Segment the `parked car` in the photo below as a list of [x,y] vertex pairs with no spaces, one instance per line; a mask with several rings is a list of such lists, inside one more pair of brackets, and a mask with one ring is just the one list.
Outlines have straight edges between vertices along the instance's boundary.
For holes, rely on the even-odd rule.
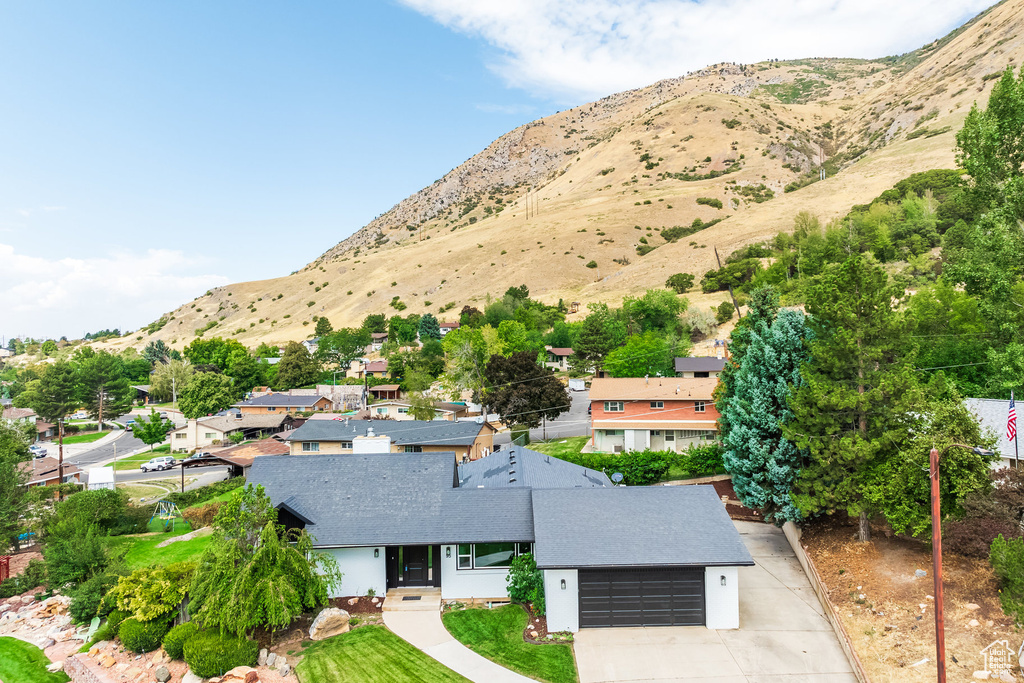
[[140,468],[143,472],[158,471],[169,469],[175,466],[176,462],[175,458],[171,456],[162,456],[160,457],[156,457],[141,465]]
[[126,421],[125,426],[126,430],[131,431],[133,430],[134,425],[136,421],[134,419],[130,419]]
[[34,444],[29,446],[29,450],[36,459],[42,458],[47,456],[47,450],[45,447],[38,445]]
[[183,460],[193,460],[207,457],[211,456],[209,452],[197,452],[190,455]]

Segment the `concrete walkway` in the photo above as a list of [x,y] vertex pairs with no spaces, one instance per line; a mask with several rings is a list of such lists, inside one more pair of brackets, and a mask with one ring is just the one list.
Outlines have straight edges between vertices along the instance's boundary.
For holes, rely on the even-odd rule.
[[856,683],[856,679],[821,606],[781,530],[767,524],[750,522],[734,522],[757,566],[739,569],[740,628],[736,630],[711,630],[701,627],[621,628],[583,629],[575,637],[575,652],[581,683],[596,683],[644,681],[654,683],[681,681],[692,683],[796,683],[810,680],[819,683]]
[[454,639],[443,626],[439,609],[415,610],[403,605],[403,609],[383,609],[384,624],[394,633],[431,657],[475,683],[536,683],[532,680],[502,667],[470,650]]

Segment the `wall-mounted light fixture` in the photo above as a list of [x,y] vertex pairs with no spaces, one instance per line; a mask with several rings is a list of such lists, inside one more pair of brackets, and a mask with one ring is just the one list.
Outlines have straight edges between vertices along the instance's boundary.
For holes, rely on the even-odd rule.
[[567,589],[566,588],[566,581],[565,579],[561,579],[560,584],[560,588],[563,590]]
[[379,556],[379,548],[375,548],[374,551],[374,558],[378,558]]
[[727,582],[726,577],[725,575],[721,575],[720,578],[720,582],[722,586],[726,586]]
[[446,546],[446,558],[451,558],[451,546]]

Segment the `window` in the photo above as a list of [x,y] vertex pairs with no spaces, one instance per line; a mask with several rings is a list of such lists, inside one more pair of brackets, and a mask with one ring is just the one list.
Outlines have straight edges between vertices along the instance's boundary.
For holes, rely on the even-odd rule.
[[694,406],[694,412],[699,413],[704,413],[705,411],[706,403],[703,401],[695,401]]
[[700,372],[702,371],[695,371],[692,375],[696,378],[709,378],[710,376],[710,372],[706,371]]
[[416,445],[412,446],[408,445],[404,447],[404,452],[409,453],[418,453],[422,452],[422,446]]
[[215,437],[215,433],[211,432],[205,432],[204,434],[204,438],[207,439],[214,439]]
[[341,448],[344,449],[352,449],[353,445],[352,441],[342,441],[341,444]]
[[187,438],[187,434],[183,432],[180,432],[175,434],[175,438],[178,439],[183,439]]
[[397,410],[398,414],[408,414],[410,408],[406,407],[398,407]]
[[650,436],[653,437],[660,437],[661,435],[661,430],[651,430],[650,432]]
[[665,442],[675,442],[675,430],[667,430],[665,433]]
[[375,412],[379,415],[386,415],[388,411],[388,407],[378,407]]
[[604,412],[624,412],[624,402],[620,401],[604,401]]
[[457,546],[457,569],[478,569],[508,567],[515,556],[532,552],[532,543],[479,543],[477,544],[462,544]]
[[663,409],[664,407],[664,401],[651,401],[650,404],[650,408],[653,409]]
[[320,448],[320,442],[302,442],[302,452],[319,452]]
[[267,408],[268,412],[272,412],[277,410],[277,407],[275,406],[270,406],[268,407]]

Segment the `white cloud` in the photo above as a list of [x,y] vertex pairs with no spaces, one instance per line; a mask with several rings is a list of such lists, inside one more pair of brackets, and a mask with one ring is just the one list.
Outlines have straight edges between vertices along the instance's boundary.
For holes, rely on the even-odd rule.
[[718,62],[750,63],[773,58],[785,59],[820,56],[873,58],[909,51],[937,38],[991,4],[992,0],[723,0],[558,0],[401,0],[404,4],[449,28],[484,39],[502,53],[492,68],[510,85],[557,98],[591,99],[676,76]]
[[107,328],[136,329],[210,288],[227,284],[229,279],[219,275],[195,273],[196,260],[179,251],[154,249],[142,253],[118,252],[102,258],[73,258],[51,259],[19,253],[11,246],[0,242],[0,333],[7,337],[24,334],[35,337],[80,337],[83,332]]

